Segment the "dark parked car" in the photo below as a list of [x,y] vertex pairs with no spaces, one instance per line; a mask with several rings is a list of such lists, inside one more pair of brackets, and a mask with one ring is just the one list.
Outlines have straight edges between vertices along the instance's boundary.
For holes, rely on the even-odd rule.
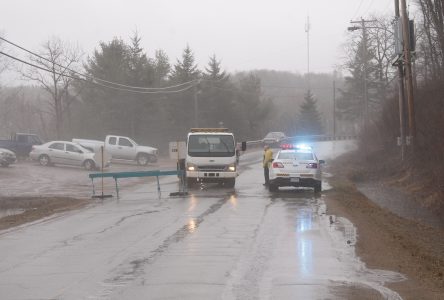
[[266,145],[274,145],[279,146],[280,143],[285,141],[287,138],[287,136],[282,132],[270,132],[263,138],[262,142]]
[[32,149],[32,146],[36,145],[40,145],[43,143],[39,136],[35,134],[19,133],[11,135],[10,139],[0,139],[0,148],[4,148],[12,151],[19,157],[27,157]]

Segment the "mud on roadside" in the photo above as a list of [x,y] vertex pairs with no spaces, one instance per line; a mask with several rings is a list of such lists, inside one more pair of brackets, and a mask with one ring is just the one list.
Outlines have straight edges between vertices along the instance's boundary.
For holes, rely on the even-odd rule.
[[395,271],[407,275],[409,280],[390,285],[391,288],[399,293],[403,299],[444,299],[444,230],[434,228],[409,220],[399,217],[375,204],[358,191],[354,183],[345,176],[343,170],[331,170],[333,174],[338,174],[328,180],[334,189],[325,193],[328,213],[346,217],[357,227],[358,234],[357,253],[369,268],[384,269]]
[[58,213],[81,208],[90,203],[90,200],[86,199],[80,199],[68,197],[0,197],[0,230],[8,229],[17,226],[44,218],[52,215]]

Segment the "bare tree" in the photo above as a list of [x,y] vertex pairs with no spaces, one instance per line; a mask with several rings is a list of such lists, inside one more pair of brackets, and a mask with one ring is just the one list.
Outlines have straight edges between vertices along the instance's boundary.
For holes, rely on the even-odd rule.
[[55,128],[57,140],[61,138],[63,134],[64,124],[64,114],[69,108],[72,102],[77,97],[73,97],[73,81],[76,80],[72,78],[74,72],[79,72],[81,65],[81,59],[83,54],[78,46],[73,46],[68,43],[63,41],[55,36],[44,43],[42,51],[38,53],[40,56],[31,56],[30,59],[34,64],[44,69],[49,70],[49,72],[33,67],[21,71],[23,78],[35,82],[49,94],[51,98],[51,110],[55,118]]

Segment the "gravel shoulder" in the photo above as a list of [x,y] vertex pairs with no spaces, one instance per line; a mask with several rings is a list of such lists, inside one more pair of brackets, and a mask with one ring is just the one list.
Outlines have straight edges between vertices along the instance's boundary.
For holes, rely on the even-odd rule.
[[401,217],[391,212],[388,208],[384,208],[377,204],[360,192],[355,184],[347,176],[347,171],[341,169],[340,164],[335,164],[329,171],[336,175],[328,180],[333,189],[325,193],[328,213],[346,217],[357,227],[358,234],[357,253],[370,268],[391,270],[404,274],[408,277],[407,281],[389,285],[396,291],[405,299],[444,299],[444,230],[413,220]]

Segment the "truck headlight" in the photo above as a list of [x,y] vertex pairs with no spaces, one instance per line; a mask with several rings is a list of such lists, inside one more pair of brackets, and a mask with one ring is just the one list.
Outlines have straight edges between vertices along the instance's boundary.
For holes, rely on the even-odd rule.
[[195,171],[197,169],[195,165],[191,163],[187,163],[187,170],[190,171]]
[[236,170],[236,165],[234,164],[232,164],[228,166],[228,171],[235,172]]

